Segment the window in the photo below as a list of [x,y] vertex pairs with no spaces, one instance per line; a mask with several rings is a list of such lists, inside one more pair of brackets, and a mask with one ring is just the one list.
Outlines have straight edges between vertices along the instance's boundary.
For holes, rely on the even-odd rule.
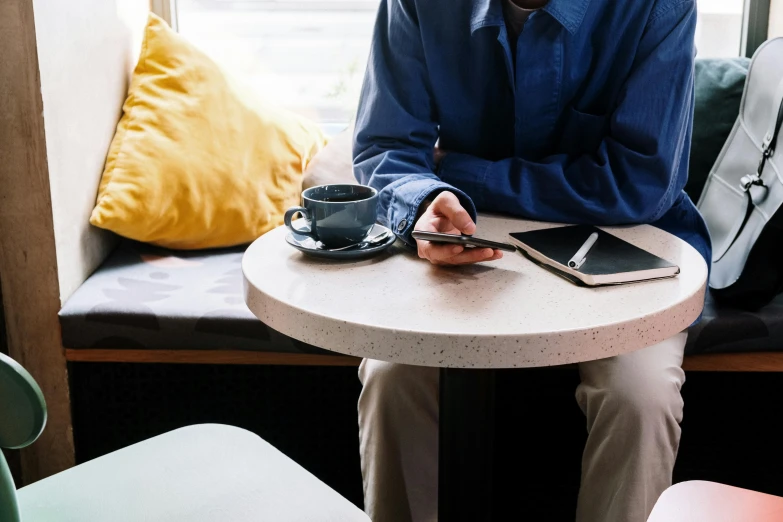
[[[368,55],[375,17],[380,0],[151,0],[154,10],[172,13],[179,31],[208,54],[244,78],[263,96],[320,122],[328,132],[337,132],[351,120],[355,112]],[[699,0],[696,41],[699,58],[739,56],[746,46],[749,54],[765,37],[770,0]]]
[[329,131],[338,131],[352,119],[355,112],[368,55],[379,0],[176,0],[178,31],[217,61],[243,76],[261,95],[321,123]]
[[744,0],[699,0],[697,4],[698,8],[698,14],[696,32],[696,40],[697,54],[698,58],[731,57],[740,56],[743,19]]

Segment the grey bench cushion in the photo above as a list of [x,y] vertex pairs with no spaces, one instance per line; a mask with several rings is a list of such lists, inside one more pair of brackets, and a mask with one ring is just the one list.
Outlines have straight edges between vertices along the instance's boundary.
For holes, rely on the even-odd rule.
[[688,179],[685,190],[694,202],[698,200],[711,169],[738,116],[740,103],[750,61],[748,58],[735,58],[721,59],[697,59],[695,63],[695,93],[694,120]]
[[[70,298],[60,313],[63,342],[66,348],[252,350],[279,353],[332,353],[291,339],[269,328],[253,316],[243,302],[241,260],[244,248],[188,252],[176,252],[126,240],[121,244],[98,270]],[[708,296],[702,321],[691,329],[686,350],[687,354],[756,351],[783,351],[783,295],[756,313],[717,307]]]
[[173,251],[124,240],[103,264],[71,297],[60,312],[63,343],[66,348],[141,349],[194,349],[215,350],[226,349],[300,353],[331,353],[291,339],[267,327],[248,310],[243,300],[241,262],[245,247],[205,251]]

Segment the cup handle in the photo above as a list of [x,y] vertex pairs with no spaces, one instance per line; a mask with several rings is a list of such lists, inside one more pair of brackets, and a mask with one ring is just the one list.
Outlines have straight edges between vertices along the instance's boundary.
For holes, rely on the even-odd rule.
[[[293,232],[297,234],[308,236],[314,239],[317,239],[312,230],[312,220],[309,212],[306,208],[299,206],[292,207],[287,210],[284,216],[284,224]],[[308,223],[307,229],[298,229],[293,226],[292,221],[293,217],[298,213],[301,214]]]

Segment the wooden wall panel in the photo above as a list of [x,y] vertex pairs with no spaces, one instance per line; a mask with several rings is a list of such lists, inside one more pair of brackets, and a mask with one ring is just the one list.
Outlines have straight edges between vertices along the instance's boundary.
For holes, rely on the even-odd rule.
[[3,299],[9,354],[29,370],[43,390],[49,409],[48,425],[41,438],[21,454],[24,482],[29,483],[71,466],[74,462],[73,443],[66,362],[60,338],[57,316],[60,306],[53,222],[44,130],[42,99],[38,64],[32,0],[1,0],[0,5],[0,170],[0,283],[3,289]]

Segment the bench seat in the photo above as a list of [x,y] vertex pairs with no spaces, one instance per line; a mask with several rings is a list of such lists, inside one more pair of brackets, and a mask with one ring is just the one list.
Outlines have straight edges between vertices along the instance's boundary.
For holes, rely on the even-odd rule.
[[173,350],[236,350],[300,354],[328,354],[332,353],[289,338],[269,328],[255,317],[246,306],[243,299],[241,261],[245,247],[204,251],[172,251],[137,242],[123,241],[91,277],[87,279],[65,304],[59,314],[64,348],[74,349]]
[[[243,302],[241,262],[244,247],[205,251],[173,251],[131,241],[123,241],[104,263],[69,299],[60,313],[63,345],[69,349],[138,350],[204,350],[251,351],[281,354],[309,354],[330,355],[334,353],[292,339],[273,330],[255,318]],[[783,352],[783,294],[756,313],[719,307],[708,297],[702,321],[691,329],[686,351],[688,355],[746,352]]]

